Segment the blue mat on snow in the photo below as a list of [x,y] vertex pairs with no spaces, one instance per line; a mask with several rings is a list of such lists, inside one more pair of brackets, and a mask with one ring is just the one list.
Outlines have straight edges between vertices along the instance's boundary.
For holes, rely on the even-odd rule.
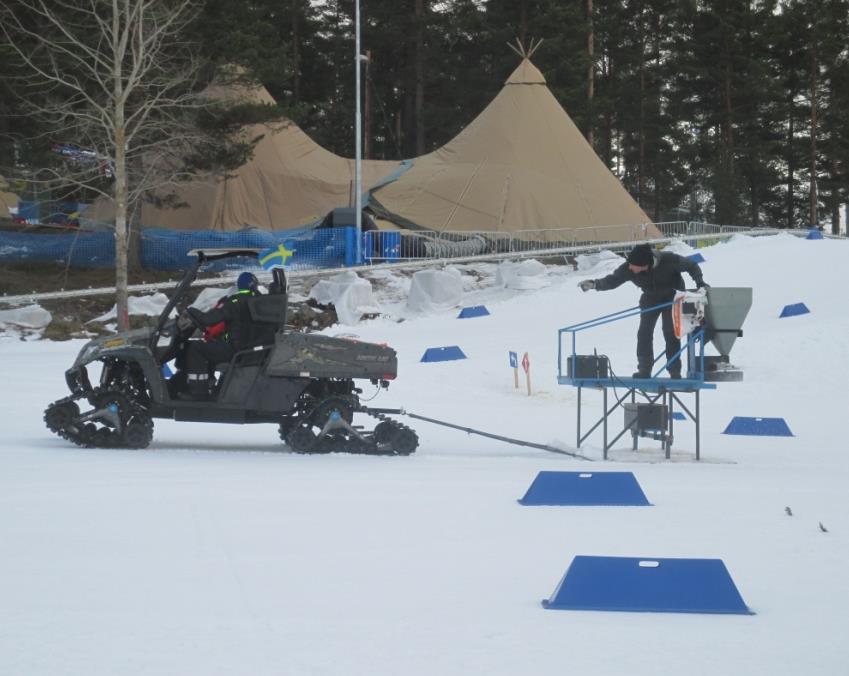
[[466,356],[458,346],[446,346],[444,347],[437,347],[427,348],[420,361],[423,362],[434,362],[466,359]]
[[528,506],[646,506],[650,505],[638,482],[631,472],[567,472],[541,471],[536,477],[519,503]]
[[810,311],[804,303],[798,303],[785,306],[782,310],[779,318],[782,318],[800,315],[810,313]]
[[477,306],[473,306],[465,307],[459,312],[458,318],[472,318],[484,316],[488,316],[490,314],[486,306],[481,305]]
[[728,614],[753,614],[745,604],[721,559],[646,559],[627,557],[576,556],[550,599],[541,602],[546,609],[648,612],[713,613]]
[[739,435],[768,436],[794,436],[783,418],[734,417],[731,421],[723,432],[724,434]]

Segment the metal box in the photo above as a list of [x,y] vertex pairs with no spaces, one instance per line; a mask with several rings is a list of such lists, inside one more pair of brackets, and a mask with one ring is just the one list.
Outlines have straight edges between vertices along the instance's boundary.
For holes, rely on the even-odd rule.
[[607,357],[592,355],[574,355],[575,366],[573,374],[573,357],[570,355],[567,359],[567,377],[572,378],[605,379],[609,377],[609,362]]
[[626,428],[630,428],[632,432],[638,433],[647,430],[664,430],[667,426],[667,420],[668,414],[666,405],[649,403],[634,403],[628,402],[623,404],[624,414],[624,424]]

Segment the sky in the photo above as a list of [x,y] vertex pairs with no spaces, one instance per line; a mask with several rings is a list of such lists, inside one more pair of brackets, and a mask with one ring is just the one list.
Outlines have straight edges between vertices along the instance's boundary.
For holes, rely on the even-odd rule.
[[[670,461],[656,441],[641,439],[637,452],[623,439],[603,462],[600,433],[590,437],[580,449],[592,462],[509,444],[402,417],[420,435],[420,448],[410,457],[304,456],[289,452],[272,425],[209,425],[157,420],[153,444],[141,451],[78,448],[46,431],[41,416],[46,405],[66,394],[64,375],[84,341],[21,340],[8,329],[0,339],[4,433],[0,442],[0,672],[11,674],[563,674],[696,674],[843,675],[847,671],[849,483],[845,428],[849,317],[844,274],[849,241],[742,236],[702,249],[704,279],[714,287],[753,287],[753,305],[730,356],[745,378],[702,393],[701,462],[696,462],[693,424],[678,422]],[[580,292],[577,282],[609,273],[620,261],[605,254],[581,258],[577,271],[565,266],[479,264],[456,267],[462,283],[459,296],[427,307],[407,305],[412,279],[386,270],[368,276],[380,317],[331,327],[324,333],[387,343],[399,352],[399,378],[367,405],[389,407],[563,449],[575,449],[577,391],[557,383],[557,329],[636,305],[639,291],[629,284],[609,292]],[[722,559],[752,616],[543,610],[575,556]],[[526,507],[517,503],[539,472],[632,472],[652,505],[647,507]],[[620,374],[634,370],[637,319],[631,318],[579,335],[578,353],[605,353]],[[789,425],[792,437],[759,437],[722,434],[733,416],[780,417]],[[507,355],[529,352],[532,393],[515,387]],[[467,360],[421,363],[428,346],[460,346]],[[584,391],[584,420],[601,415],[601,394]],[[484,304],[490,316],[457,320],[459,307]],[[802,302],[810,313],[779,319],[783,306]],[[686,255],[694,250],[678,242],[671,249]]]

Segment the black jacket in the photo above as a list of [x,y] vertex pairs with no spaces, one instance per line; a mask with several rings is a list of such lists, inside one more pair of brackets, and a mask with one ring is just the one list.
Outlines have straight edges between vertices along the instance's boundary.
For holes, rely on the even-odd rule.
[[669,252],[653,252],[653,259],[651,267],[646,272],[632,273],[626,261],[608,276],[595,280],[595,288],[600,291],[613,289],[629,281],[642,289],[643,293],[640,299],[640,307],[644,308],[671,301],[677,291],[685,288],[682,272],[687,272],[699,288],[704,285],[702,273],[698,264],[685,257]]
[[222,321],[226,323],[226,334],[221,338],[231,344],[235,351],[247,349],[258,345],[269,344],[274,342],[275,327],[267,323],[256,322],[252,319],[247,299],[261,294],[251,291],[241,291],[228,297],[207,312],[202,312],[193,307],[188,309],[203,326],[209,327]]

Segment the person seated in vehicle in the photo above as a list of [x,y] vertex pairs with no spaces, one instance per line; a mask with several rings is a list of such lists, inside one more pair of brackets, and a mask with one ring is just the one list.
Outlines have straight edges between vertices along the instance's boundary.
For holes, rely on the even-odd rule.
[[210,390],[210,376],[215,364],[230,361],[235,353],[259,345],[268,344],[274,341],[274,329],[267,324],[257,323],[252,320],[250,309],[245,301],[249,298],[260,295],[258,280],[252,272],[242,272],[237,279],[237,292],[221,300],[211,309],[205,312],[189,306],[180,320],[184,325],[190,324],[205,329],[203,341],[191,341],[187,346],[185,360],[189,395],[193,398],[206,398]]

